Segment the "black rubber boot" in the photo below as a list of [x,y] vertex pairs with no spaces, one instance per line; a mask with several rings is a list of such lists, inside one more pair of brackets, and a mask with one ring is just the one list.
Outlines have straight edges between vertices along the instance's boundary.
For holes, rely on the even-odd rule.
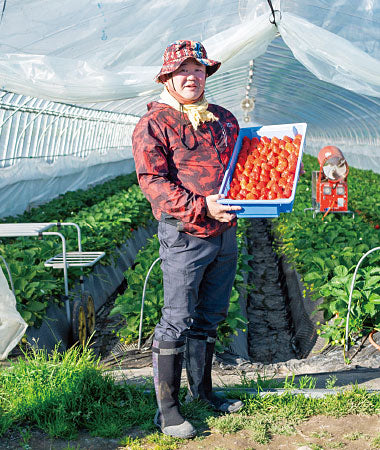
[[211,375],[213,355],[215,346],[216,337],[216,333],[211,333],[207,336],[203,335],[196,336],[192,335],[188,336],[186,346],[186,368],[188,380],[188,392],[187,399],[188,401],[196,399],[207,402],[214,410],[231,413],[240,410],[244,405],[240,400],[223,398],[218,396],[212,392],[212,379]]
[[160,342],[154,341],[152,349],[152,357],[154,377],[154,382],[158,407],[154,422],[161,430],[165,434],[173,437],[189,439],[195,436],[196,431],[190,422],[186,421],[180,413],[179,408],[179,401],[178,397],[180,388],[183,357],[185,346],[185,342]]

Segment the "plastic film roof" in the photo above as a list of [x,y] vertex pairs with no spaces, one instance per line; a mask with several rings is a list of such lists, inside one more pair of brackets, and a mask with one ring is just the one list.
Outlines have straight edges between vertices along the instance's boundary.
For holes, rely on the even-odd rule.
[[[0,88],[17,93],[104,110],[140,115],[146,111],[146,102],[156,98],[162,87],[152,81],[159,69],[163,52],[168,43],[178,39],[202,40],[210,58],[222,60],[221,69],[207,81],[206,95],[209,101],[220,104],[231,110],[245,127],[241,102],[247,96],[255,98],[255,108],[249,114],[251,122],[246,125],[308,122],[307,152],[316,154],[323,145],[332,144],[339,145],[351,165],[380,171],[380,0],[293,0],[271,1],[276,12],[274,17],[267,0],[223,0],[193,1],[148,0],[144,1],[118,0],[95,1],[89,0],[14,0],[5,2],[0,28]],[[253,76],[249,75],[250,61],[253,61]]]

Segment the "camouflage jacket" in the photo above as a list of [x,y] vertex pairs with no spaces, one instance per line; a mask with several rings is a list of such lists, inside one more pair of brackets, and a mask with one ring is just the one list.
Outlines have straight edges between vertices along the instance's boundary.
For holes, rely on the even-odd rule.
[[177,219],[176,224],[178,229],[198,237],[206,237],[215,236],[225,231],[228,227],[236,225],[236,219],[228,223],[222,223],[207,216],[205,196],[218,193],[226,169],[234,148],[239,129],[238,121],[229,111],[219,106],[210,104],[208,108],[220,121],[201,123],[195,131],[185,114],[164,103],[153,102],[148,104],[148,112],[140,119],[133,132],[132,147],[139,184],[144,194],[151,204],[153,213],[157,220],[165,220],[169,217]]

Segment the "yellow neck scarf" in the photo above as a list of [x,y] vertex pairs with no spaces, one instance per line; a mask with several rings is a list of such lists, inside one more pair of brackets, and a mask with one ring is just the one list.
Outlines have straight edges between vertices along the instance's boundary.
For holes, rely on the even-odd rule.
[[208,106],[208,103],[204,96],[203,96],[201,100],[195,103],[191,104],[181,104],[164,88],[163,92],[159,95],[164,104],[165,103],[179,111],[182,109],[187,115],[194,129],[196,130],[201,122],[212,121],[216,121],[220,119],[211,112],[207,110]]

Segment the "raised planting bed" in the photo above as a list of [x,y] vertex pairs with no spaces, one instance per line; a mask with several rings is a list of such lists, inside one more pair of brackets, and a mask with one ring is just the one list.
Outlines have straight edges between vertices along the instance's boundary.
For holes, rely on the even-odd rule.
[[[84,288],[94,299],[96,311],[111,293],[119,286],[123,279],[123,271],[132,264],[138,250],[155,231],[152,214],[148,203],[137,186],[135,173],[114,180],[86,191],[79,191],[77,202],[74,193],[68,193],[57,200],[57,215],[55,216],[54,201],[17,217],[7,217],[6,223],[24,223],[56,220],[78,223],[82,232],[82,246],[84,251],[88,249],[100,249],[106,252],[106,256],[92,269],[84,269]],[[69,326],[63,307],[62,295],[64,291],[62,271],[53,271],[43,265],[45,261],[60,250],[60,242],[51,238],[40,240],[35,237],[4,239],[0,240],[0,252],[9,264],[14,284],[18,310],[29,325],[27,332],[28,340],[39,339],[39,344],[50,348],[62,340],[62,347],[67,347]],[[79,268],[73,268],[68,271],[71,300],[80,294],[78,279],[82,273]],[[69,251],[76,248],[70,248],[70,242],[76,243],[76,229],[69,230],[65,234]]]
[[[281,216],[273,221],[273,227],[276,237],[278,254],[284,256],[290,268],[299,274],[299,280],[303,286],[303,296],[318,302],[317,309],[323,312],[323,323],[316,320],[317,333],[326,340],[326,344],[343,347],[345,343],[345,329],[351,283],[356,266],[363,255],[371,249],[380,246],[380,231],[377,225],[378,212],[371,212],[367,199],[373,194],[375,202],[378,197],[378,187],[380,183],[380,175],[372,172],[355,170],[354,176],[349,177],[349,203],[355,204],[363,213],[354,217],[330,214],[325,217],[313,217],[310,212],[304,211],[311,204],[311,173],[318,164],[317,159],[305,154],[304,159],[306,174],[299,180],[293,213]],[[348,344],[352,344],[373,329],[380,330],[380,252],[373,252],[361,265],[353,292],[353,299],[349,330]],[[367,190],[352,186],[359,184],[365,179],[372,180]]]

